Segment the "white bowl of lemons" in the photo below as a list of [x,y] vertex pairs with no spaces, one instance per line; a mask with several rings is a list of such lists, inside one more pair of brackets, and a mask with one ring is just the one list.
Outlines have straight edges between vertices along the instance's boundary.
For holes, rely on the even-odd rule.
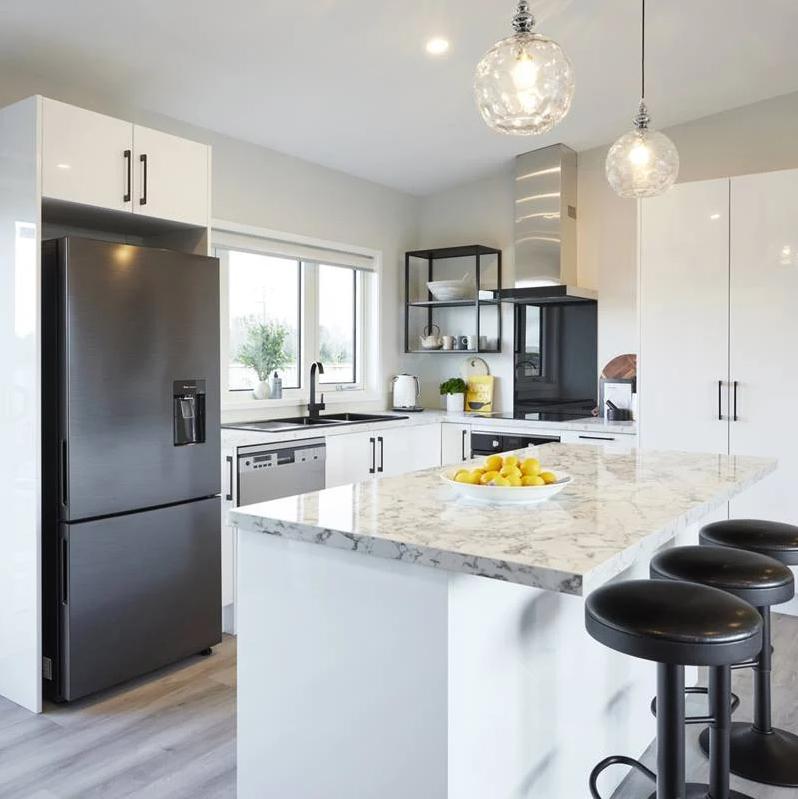
[[543,502],[557,494],[573,481],[569,474],[554,472],[541,466],[540,461],[535,458],[522,459],[515,455],[490,455],[484,462],[482,466],[469,469],[461,466],[448,469],[441,474],[441,478],[459,494],[470,499],[493,503],[526,504]]

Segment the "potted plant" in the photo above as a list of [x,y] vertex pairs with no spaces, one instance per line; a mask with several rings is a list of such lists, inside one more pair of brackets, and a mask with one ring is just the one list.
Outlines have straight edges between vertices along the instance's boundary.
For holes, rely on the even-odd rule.
[[246,337],[237,354],[238,362],[254,371],[260,381],[253,391],[254,399],[265,399],[270,396],[269,379],[272,373],[283,368],[288,362],[286,343],[289,331],[283,324],[272,322],[259,322],[255,320],[248,320],[246,324]]
[[446,397],[446,411],[454,413],[464,411],[465,403],[465,395],[467,388],[465,381],[460,378],[451,378],[440,384],[440,394]]

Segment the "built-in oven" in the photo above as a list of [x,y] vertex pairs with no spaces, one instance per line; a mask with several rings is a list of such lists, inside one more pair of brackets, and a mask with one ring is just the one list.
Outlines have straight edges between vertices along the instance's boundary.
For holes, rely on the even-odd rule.
[[471,443],[472,457],[487,456],[492,454],[518,450],[533,446],[550,443],[558,443],[562,439],[557,435],[524,435],[497,433],[486,431],[473,431],[471,435]]

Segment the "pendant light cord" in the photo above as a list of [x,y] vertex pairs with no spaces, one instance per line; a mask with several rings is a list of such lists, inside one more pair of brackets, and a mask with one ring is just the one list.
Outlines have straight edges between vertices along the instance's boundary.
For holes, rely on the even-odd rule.
[[645,28],[646,6],[646,0],[642,0],[642,14],[641,37],[641,99],[645,100]]

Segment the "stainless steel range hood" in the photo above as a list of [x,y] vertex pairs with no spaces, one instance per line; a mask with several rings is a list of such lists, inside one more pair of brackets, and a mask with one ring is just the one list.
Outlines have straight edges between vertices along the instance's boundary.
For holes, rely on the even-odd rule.
[[499,296],[502,301],[521,303],[571,303],[597,300],[597,292],[577,287],[576,227],[577,153],[561,143],[520,155],[516,158],[514,214],[515,278],[513,288],[501,290]]

